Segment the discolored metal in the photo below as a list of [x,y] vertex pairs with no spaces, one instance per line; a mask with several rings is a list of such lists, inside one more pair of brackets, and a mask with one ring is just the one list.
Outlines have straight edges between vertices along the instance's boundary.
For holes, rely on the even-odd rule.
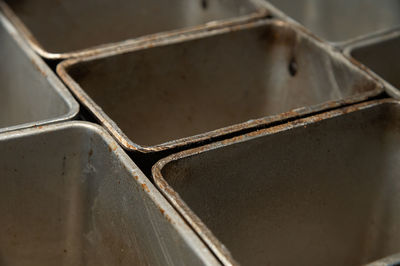
[[1,0],[0,8],[22,33],[24,37],[41,56],[51,59],[67,58],[100,53],[98,52],[119,50],[124,46],[156,39],[163,38],[195,31],[202,31],[229,25],[250,21],[267,16],[267,12],[264,6],[263,0],[171,0],[167,1],[151,0],[69,0],[65,1],[43,0]]
[[398,211],[400,200],[399,188],[400,156],[400,102],[388,99],[359,104],[280,125],[172,155],[158,162],[153,168],[153,177],[156,185],[224,263],[228,265],[239,263],[243,265],[358,265],[372,262],[400,252],[400,215]]
[[0,12],[0,56],[1,60],[0,71],[0,132],[2,132],[62,121],[71,119],[75,117],[79,110],[78,104],[58,78],[42,59],[35,54],[20,37],[19,33]]
[[364,100],[382,93],[384,86],[372,78],[362,69],[348,60],[337,50],[305,33],[301,29],[281,21],[265,20],[252,23],[178,37],[150,43],[125,50],[65,61],[58,66],[58,73],[75,95],[113,135],[125,149],[143,152],[154,152],[180,147],[247,129],[266,125],[274,121],[290,118]]
[[267,8],[280,17],[287,19],[291,21],[296,21],[322,38],[336,45],[341,45],[343,44],[373,33],[386,30],[400,25],[400,2],[396,0],[326,0],[322,1],[318,0],[298,0],[294,1],[288,0],[268,0],[266,3]]

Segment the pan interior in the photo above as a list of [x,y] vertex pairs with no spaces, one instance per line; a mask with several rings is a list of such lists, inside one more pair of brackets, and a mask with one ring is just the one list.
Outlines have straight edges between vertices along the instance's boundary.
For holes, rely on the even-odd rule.
[[313,40],[285,25],[269,24],[184,42],[151,48],[76,64],[67,69],[69,74],[134,143],[146,146],[151,146],[203,133],[255,119],[288,111],[298,107],[311,106],[359,95],[375,89],[375,84],[342,58],[328,52]]
[[234,258],[244,265],[361,265],[400,252],[400,215],[398,211],[400,200],[399,188],[400,156],[400,109],[398,104],[388,104],[324,120],[320,122],[208,151],[168,163],[162,170],[162,175],[188,206],[229,250]]

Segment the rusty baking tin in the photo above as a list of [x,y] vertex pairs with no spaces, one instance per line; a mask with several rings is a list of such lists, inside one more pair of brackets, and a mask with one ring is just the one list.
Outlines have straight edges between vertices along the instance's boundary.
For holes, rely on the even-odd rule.
[[152,43],[123,52],[112,52],[94,56],[68,60],[58,65],[57,72],[75,95],[113,135],[125,149],[143,152],[155,152],[188,145],[248,129],[267,125],[272,122],[294,117],[365,100],[383,92],[383,86],[329,45],[319,41],[296,27],[280,21],[266,20],[258,22],[220,29]]
[[7,132],[0,135],[0,265],[139,265],[221,265],[193,231],[107,132],[99,126],[85,122],[69,122],[34,128]]
[[[390,99],[385,99],[355,105],[269,128],[172,155],[158,162],[153,168],[153,178],[158,187],[225,265],[237,264],[236,260],[243,265],[361,265],[398,253],[400,249],[400,215],[398,211],[400,203],[400,155],[400,102]],[[396,257],[392,257],[381,260],[382,265]]]
[[195,31],[204,31],[220,27],[241,23],[258,19],[268,15],[262,0],[192,0],[188,1],[182,0],[163,1],[153,0],[91,0],[82,1],[78,0],[58,1],[50,0],[32,1],[6,1],[0,0],[0,9],[22,33],[27,42],[43,57],[50,59],[61,59],[96,54],[101,52],[118,50],[125,46]]

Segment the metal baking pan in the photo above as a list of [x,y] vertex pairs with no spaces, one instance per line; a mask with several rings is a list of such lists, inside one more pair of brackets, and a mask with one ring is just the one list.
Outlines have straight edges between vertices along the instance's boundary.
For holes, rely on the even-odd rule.
[[384,83],[387,91],[391,96],[400,99],[400,93],[398,89],[400,86],[400,79],[399,75],[400,69],[399,63],[400,59],[399,47],[400,43],[400,28],[396,28],[396,29],[372,36],[359,41],[345,47],[344,53],[352,57],[371,69],[382,78],[382,83]]
[[218,265],[218,262],[210,252],[165,199],[142,173],[106,131],[98,126],[84,122],[69,122],[0,134],[0,264],[5,266],[10,265],[41,265]]
[[400,102],[388,99],[363,103],[302,119],[172,155],[158,162],[153,168],[153,177],[157,186],[224,263],[228,265],[238,262],[245,265],[359,265],[371,262],[399,252],[400,248],[399,177],[400,169]]
[[279,17],[298,22],[322,38],[336,45],[341,45],[347,42],[353,41],[366,35],[381,31],[387,30],[393,27],[400,25],[400,2],[397,0],[328,0],[321,1],[315,0],[299,0],[295,1],[287,0],[267,0],[266,7]]
[[94,54],[108,50],[112,51],[120,49],[125,45],[158,38],[168,37],[175,34],[182,34],[193,31],[203,30],[246,22],[267,16],[267,12],[263,5],[263,0],[172,0],[168,1],[148,0],[88,0],[84,1],[78,0],[59,1],[49,0],[35,1],[31,0],[23,1],[6,0],[0,2],[1,9],[23,34],[24,37],[41,56],[51,59],[57,59]]
[[125,149],[143,152],[154,152],[183,146],[266,124],[286,118],[293,117],[364,100],[383,92],[383,85],[378,83],[359,67],[354,65],[339,52],[330,46],[315,39],[300,29],[281,21],[265,20],[256,22],[154,42],[119,53],[111,52],[98,55],[68,60],[58,65],[58,74],[70,88],[75,95],[116,138]]
[[50,69],[23,41],[16,30],[0,12],[0,42],[1,46],[0,53],[1,62],[0,71],[0,132],[23,128],[66,120],[74,118],[79,110],[78,104],[62,83]]

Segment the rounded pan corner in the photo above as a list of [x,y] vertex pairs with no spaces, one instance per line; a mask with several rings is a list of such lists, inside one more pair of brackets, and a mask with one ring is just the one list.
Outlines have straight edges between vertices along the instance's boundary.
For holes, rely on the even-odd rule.
[[367,35],[346,44],[343,48],[343,54],[348,58],[355,64],[362,67],[368,74],[378,81],[383,84],[383,90],[392,97],[396,99],[400,99],[400,90],[391,84],[367,66],[353,57],[353,53],[359,49],[365,48],[371,46],[400,37],[400,26],[397,26],[390,29],[377,32],[373,34]]
[[[46,79],[49,86],[45,90],[53,91],[57,97],[65,106],[65,110],[57,114],[50,115],[46,118],[34,121],[27,122],[10,126],[0,129],[0,132],[4,132],[43,125],[75,119],[79,112],[79,105],[72,95],[53,71],[51,71],[47,64],[43,60],[29,45],[19,33],[18,30],[6,15],[8,14],[7,13],[0,13],[0,22],[9,36],[15,43],[27,59],[29,59],[36,72],[40,73],[40,79]],[[5,3],[0,0],[0,10],[3,10]]]

